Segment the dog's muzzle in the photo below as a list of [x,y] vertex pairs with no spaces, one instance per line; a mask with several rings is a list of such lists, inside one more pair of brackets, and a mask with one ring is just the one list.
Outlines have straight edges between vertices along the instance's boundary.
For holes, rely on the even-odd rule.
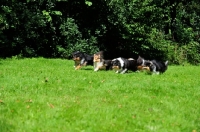
[[150,68],[147,66],[137,66],[137,69],[140,70],[148,70],[149,72]]
[[112,66],[112,69],[116,70],[120,69],[119,66]]
[[73,57],[73,60],[76,61],[80,61],[80,57]]

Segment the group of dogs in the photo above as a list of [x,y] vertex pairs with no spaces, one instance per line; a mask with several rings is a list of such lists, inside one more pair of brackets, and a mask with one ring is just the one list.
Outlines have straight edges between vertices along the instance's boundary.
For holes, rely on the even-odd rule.
[[97,71],[101,69],[108,70],[113,70],[117,73],[119,73],[123,74],[129,71],[129,70],[132,71],[136,72],[137,71],[141,71],[145,70],[149,72],[147,73],[156,74],[163,73],[167,70],[168,66],[168,61],[160,61],[153,59],[155,60],[146,60],[140,56],[139,55],[137,59],[129,58],[125,58],[121,57],[115,58],[111,60],[104,59],[104,52],[102,51],[96,53],[92,55],[89,55],[80,51],[76,51],[72,53],[72,55],[75,65],[74,63],[75,70],[77,70],[84,66],[90,65],[94,67],[94,71]]

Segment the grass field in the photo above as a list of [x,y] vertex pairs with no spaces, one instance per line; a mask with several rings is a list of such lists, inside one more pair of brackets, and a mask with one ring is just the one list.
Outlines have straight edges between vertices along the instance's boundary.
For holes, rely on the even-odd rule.
[[200,132],[200,67],[196,66],[169,66],[167,71],[162,75],[149,75],[144,72],[136,73],[132,72],[125,74],[117,74],[112,71],[102,71],[94,72],[91,66],[75,71],[73,67],[73,61],[69,60],[36,58],[30,59],[10,59],[0,60],[0,132],[89,132]]

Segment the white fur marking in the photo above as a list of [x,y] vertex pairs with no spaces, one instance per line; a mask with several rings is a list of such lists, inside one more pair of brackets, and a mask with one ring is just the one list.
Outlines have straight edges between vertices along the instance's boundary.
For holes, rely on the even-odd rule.
[[129,69],[126,68],[120,73],[123,74]]
[[80,63],[82,66],[84,63],[85,59],[83,58]]
[[103,62],[94,62],[94,71],[98,71],[100,69],[98,68],[103,66]]
[[142,66],[144,66],[145,61],[146,60],[142,59]]
[[121,57],[117,58],[117,61],[118,59],[121,65],[121,67],[124,67],[124,62]]
[[154,73],[156,73],[156,67],[154,67],[153,70]]

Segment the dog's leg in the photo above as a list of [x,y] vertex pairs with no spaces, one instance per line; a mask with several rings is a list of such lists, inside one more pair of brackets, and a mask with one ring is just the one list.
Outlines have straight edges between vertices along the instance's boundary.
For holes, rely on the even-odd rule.
[[79,64],[79,62],[75,61],[74,62],[74,68],[76,68]]
[[97,67],[93,70],[96,71],[100,70],[99,69],[99,67]]
[[154,66],[152,71],[155,73],[156,73],[156,66]]
[[124,74],[128,69],[126,67],[125,69],[121,71],[121,74]]
[[80,63],[78,66],[76,66],[75,70],[79,70],[81,67]]
[[85,62],[84,61],[83,66],[87,66],[87,62]]
[[94,71],[97,71],[97,62],[94,62]]
[[120,72],[124,69],[120,68],[122,69],[117,70],[116,73],[122,73]]
[[156,71],[156,67],[154,67],[152,71],[152,75],[159,75],[161,73],[158,71]]
[[161,74],[159,73],[161,72],[156,72],[157,75]]
[[161,73],[157,71],[156,72],[152,72],[151,75],[159,75]]

